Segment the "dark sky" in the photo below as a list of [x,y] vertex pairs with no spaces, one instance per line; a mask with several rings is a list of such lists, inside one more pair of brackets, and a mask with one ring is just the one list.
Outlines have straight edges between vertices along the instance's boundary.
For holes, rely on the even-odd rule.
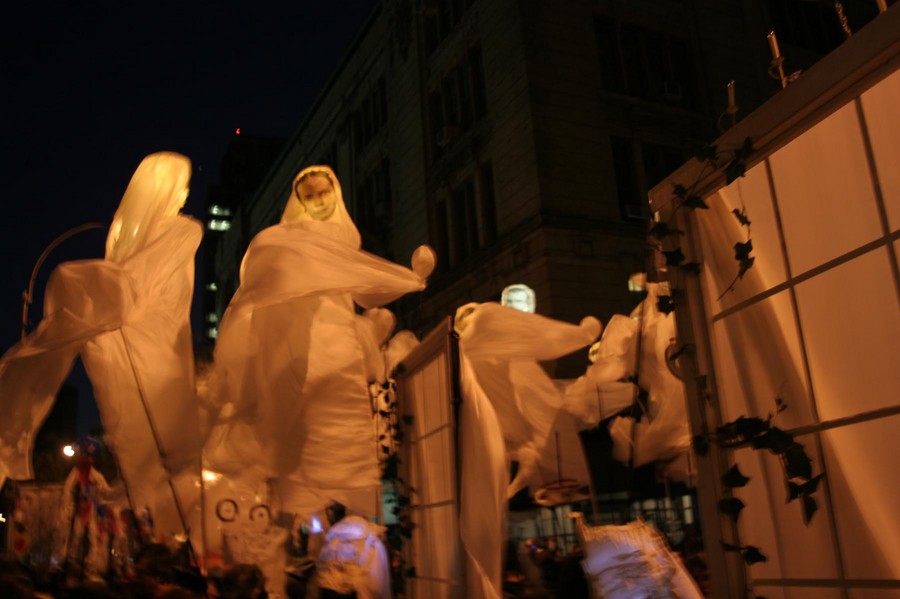
[[[89,221],[109,222],[134,170],[144,156],[164,149],[186,154],[193,162],[192,190],[185,212],[203,220],[207,186],[218,178],[218,166],[235,129],[254,136],[287,137],[292,134],[375,5],[377,0],[330,0],[317,3],[299,0],[292,2],[175,3],[143,2],[56,2],[19,4],[14,18],[10,13],[0,26],[0,77],[4,122],[0,163],[3,223],[0,245],[2,272],[0,287],[0,347],[4,352],[19,339],[22,295],[35,262],[45,247],[66,230]],[[102,257],[106,230],[84,232],[57,247],[39,272],[31,315],[32,327],[40,320],[44,286],[53,266],[64,260]]]

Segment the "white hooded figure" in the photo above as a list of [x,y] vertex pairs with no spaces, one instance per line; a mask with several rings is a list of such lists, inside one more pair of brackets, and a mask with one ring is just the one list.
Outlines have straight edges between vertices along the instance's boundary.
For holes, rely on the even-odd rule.
[[590,364],[583,375],[573,382],[564,382],[565,408],[577,418],[580,429],[589,429],[598,425],[600,421],[610,417],[633,405],[638,389],[634,383],[626,378],[634,372],[636,345],[635,340],[638,334],[640,322],[632,318],[617,314],[611,318],[604,329],[601,339],[592,345],[589,352]]
[[[667,352],[676,336],[674,315],[661,313],[657,306],[661,286],[656,283],[645,283],[649,295],[628,315],[613,315],[600,340],[592,349],[592,362],[585,374],[565,389],[566,408],[579,419],[581,428],[591,428],[614,415],[609,427],[614,446],[613,455],[618,461],[638,467],[656,461],[662,464],[663,472],[669,480],[684,481],[691,475],[690,436],[683,385],[673,372]],[[647,393],[646,412],[637,423],[633,416],[615,416],[619,412],[633,405],[641,389]]]
[[413,254],[413,271],[360,250],[360,236],[345,207],[337,177],[328,166],[313,166],[298,172],[280,224],[262,230],[251,243],[242,263],[240,286],[223,317],[215,351],[216,397],[223,410],[204,450],[207,467],[227,475],[268,481],[273,490],[273,508],[306,517],[336,500],[356,513],[375,514],[376,489],[380,486],[373,418],[369,396],[370,356],[360,335],[353,302],[364,308],[374,308],[410,292],[422,290],[435,262],[433,252],[424,245]]
[[189,317],[194,278],[194,257],[202,235],[201,223],[180,213],[188,194],[191,171],[190,160],[176,153],[162,152],[145,157],[134,173],[109,229],[105,259],[66,262],[53,271],[47,286],[43,319],[35,331],[14,347],[0,360],[0,394],[3,398],[4,417],[0,423],[0,473],[19,479],[32,478],[31,453],[34,435],[51,407],[56,394],[79,352],[92,383],[108,445],[116,455],[134,508],[149,508],[160,534],[184,533],[181,514],[191,509],[199,498],[198,488],[200,445]]
[[[600,323],[593,317],[585,318],[578,326],[492,303],[465,305],[457,311],[455,327],[459,335],[461,378],[463,401],[460,408],[461,498],[461,535],[467,555],[468,592],[474,597],[500,597],[501,557],[505,534],[503,525],[507,499],[526,486],[534,493],[542,483],[554,483],[564,477],[588,483],[589,473],[573,418],[564,410],[562,393],[538,362],[558,358],[589,345],[600,333]],[[520,470],[509,485],[509,460],[518,460]]]

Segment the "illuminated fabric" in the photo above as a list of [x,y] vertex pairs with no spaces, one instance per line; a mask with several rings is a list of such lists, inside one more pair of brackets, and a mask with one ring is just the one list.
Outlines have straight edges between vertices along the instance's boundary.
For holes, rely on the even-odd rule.
[[[241,266],[241,283],[222,320],[215,353],[215,390],[213,394],[223,411],[204,452],[209,468],[229,475],[251,469],[273,482],[277,509],[307,515],[336,500],[355,513],[373,514],[379,482],[374,424],[367,385],[376,367],[372,350],[377,322],[368,323],[355,313],[354,303],[372,309],[410,292],[422,290],[434,264],[433,251],[423,246],[413,255],[413,271],[360,250],[359,234],[346,211],[337,178],[329,167],[315,166],[298,173],[295,183],[310,171],[326,174],[334,187],[337,205],[327,220],[316,220],[303,208],[294,185],[280,224],[261,231],[252,241]],[[371,328],[372,334],[360,335],[360,327]]]
[[[635,367],[629,369],[629,374],[636,373],[640,385],[647,393],[647,413],[637,422],[633,416],[614,418],[609,427],[613,443],[613,457],[622,462],[637,467],[653,462],[659,462],[666,476],[671,480],[684,481],[691,475],[690,460],[685,459],[691,450],[691,435],[687,417],[683,383],[675,377],[667,364],[666,349],[676,337],[674,313],[664,314],[658,310],[658,296],[664,293],[659,284],[647,283],[648,296],[631,312],[630,318],[640,328],[639,361]],[[637,335],[622,337],[635,347],[614,351],[615,356],[638,354]]]
[[[613,444],[613,457],[622,463],[632,464],[636,467],[657,461],[668,478],[684,482],[692,473],[692,461],[690,457],[690,433],[687,417],[683,385],[674,375],[667,363],[666,350],[676,337],[674,314],[662,314],[657,308],[660,286],[655,283],[646,283],[648,296],[628,315],[613,315],[596,347],[593,364],[588,367],[584,375],[565,387],[565,408],[579,420],[579,427],[585,429],[594,428],[601,421],[614,416],[609,426]],[[633,416],[615,416],[619,412],[634,405],[640,389],[632,381],[635,376],[647,395],[646,412],[637,423]]]
[[[109,231],[105,259],[70,262],[60,265],[51,275],[45,295],[44,317],[35,331],[6,354],[0,363],[0,390],[6,415],[0,424],[0,471],[16,479],[33,477],[30,456],[34,435],[52,406],[56,394],[80,352],[93,386],[107,442],[115,453],[135,508],[150,507],[159,532],[165,535],[183,532],[165,470],[171,472],[185,511],[196,503],[200,448],[189,317],[193,289],[194,256],[203,232],[197,220],[178,214],[188,194],[191,167],[187,157],[165,152],[147,156],[136,170],[126,190]],[[155,426],[167,463],[163,465],[151,426]]]
[[[502,548],[505,541],[504,523],[507,498],[526,486],[536,489],[540,484],[557,480],[560,475],[587,483],[588,471],[572,417],[562,409],[562,393],[538,362],[558,358],[590,344],[600,332],[600,323],[590,316],[577,326],[492,303],[466,305],[458,310],[456,325],[460,340],[461,385],[463,400],[460,409],[461,498],[460,531],[466,553],[468,592],[475,597],[500,597]],[[520,462],[516,479],[508,485],[510,458]],[[557,470],[557,458],[562,462],[562,473]]]

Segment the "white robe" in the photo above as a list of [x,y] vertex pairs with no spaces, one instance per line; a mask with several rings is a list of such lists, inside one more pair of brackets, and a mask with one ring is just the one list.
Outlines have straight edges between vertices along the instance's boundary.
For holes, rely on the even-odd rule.
[[311,167],[329,173],[338,198],[334,214],[325,221],[312,220],[293,191],[282,223],[261,231],[251,242],[241,268],[241,284],[222,320],[216,347],[217,398],[229,417],[220,421],[204,449],[208,467],[230,475],[254,469],[275,488],[277,509],[306,516],[337,500],[356,513],[375,514],[376,489],[380,486],[374,424],[368,389],[370,370],[353,303],[369,309],[425,287],[425,278],[434,264],[429,248],[424,259],[431,262],[418,273],[360,250],[358,234],[344,206],[338,181],[328,167]]
[[[194,272],[194,256],[203,232],[198,221],[178,214],[187,195],[191,162],[183,156],[166,152],[146,156],[133,175],[110,227],[105,259],[67,262],[54,269],[47,287],[43,319],[35,331],[9,351],[0,362],[0,386],[5,414],[0,424],[0,474],[23,480],[33,477],[30,455],[34,436],[53,404],[56,394],[80,352],[92,383],[107,441],[117,458],[135,509],[150,508],[160,534],[183,533],[174,497],[166,481],[171,473],[184,512],[197,505],[200,445],[189,318]],[[165,465],[159,450],[165,452]]]
[[[473,597],[501,597],[502,551],[506,535],[504,524],[508,497],[528,485],[534,490],[541,484],[556,481],[562,476],[587,483],[589,474],[573,419],[563,408],[562,393],[537,362],[558,358],[590,344],[600,332],[600,323],[590,316],[577,326],[492,303],[478,304],[459,328],[462,401],[460,408],[461,499],[460,532],[466,554],[467,590]],[[519,459],[520,468],[515,480],[509,484],[508,459]],[[457,323],[467,307],[457,312]]]

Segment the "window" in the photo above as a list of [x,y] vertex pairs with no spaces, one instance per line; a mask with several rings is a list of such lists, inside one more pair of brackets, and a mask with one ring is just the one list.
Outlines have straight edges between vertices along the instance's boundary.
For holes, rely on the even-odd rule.
[[491,164],[485,164],[440,197],[435,204],[435,231],[434,246],[439,256],[445,258],[444,266],[451,268],[459,265],[497,237],[494,192]]
[[618,200],[622,218],[629,219],[642,220],[646,218],[647,194],[652,188],[681,166],[685,158],[683,152],[675,148],[648,142],[640,142],[631,138],[611,136],[611,145]]
[[473,4],[474,0],[423,0],[423,7],[426,55],[432,55],[442,41],[447,38],[454,28],[462,19],[468,8]]
[[387,109],[386,86],[383,74],[377,80],[369,92],[363,99],[351,116],[353,136],[353,143],[357,156],[363,152],[387,124]]
[[651,143],[645,142],[640,144],[647,188],[647,192],[680,167],[686,159],[683,152],[675,148]]
[[476,46],[467,51],[466,55],[441,79],[434,86],[430,92],[428,102],[433,139],[432,147],[435,158],[440,157],[448,146],[469,130],[485,115],[486,109],[483,68],[480,47]]
[[633,23],[619,22],[607,16],[600,16],[595,19],[595,30],[599,55],[601,83],[603,90],[698,111],[700,94],[695,72],[694,60],[688,40],[671,33],[647,28]]
[[337,169],[337,146],[335,142],[331,142],[328,146],[322,153],[316,164],[329,166],[333,169]]
[[614,173],[615,171],[617,195],[622,217],[628,219],[643,219],[643,202],[641,195],[640,186],[636,165],[635,153],[632,140],[628,138],[612,137],[611,139]]
[[390,162],[388,158],[384,158],[362,181],[356,190],[355,206],[357,212],[355,222],[360,230],[364,249],[387,258],[393,258],[391,229],[392,221],[392,200],[390,176]]
[[491,163],[483,164],[480,170],[480,211],[483,236],[483,240],[485,244],[489,243],[495,240],[498,234],[497,227],[496,209],[494,188],[493,173]]
[[844,36],[834,7],[829,4],[813,2],[797,2],[782,0],[768,0],[768,7],[772,22],[772,29],[776,32],[779,42],[800,47],[822,55],[826,54],[842,43]]
[[476,207],[475,188],[474,183],[471,179],[464,182],[451,192],[450,218],[453,235],[453,245],[451,249],[454,255],[456,264],[462,262],[474,253],[479,248],[478,229],[479,218]]
[[220,231],[220,232],[229,230],[231,227],[231,222],[227,220],[221,219],[210,219],[207,224],[207,229],[214,231]]
[[231,211],[229,208],[213,204],[209,209],[209,214],[215,216],[222,216],[226,217],[231,216]]

